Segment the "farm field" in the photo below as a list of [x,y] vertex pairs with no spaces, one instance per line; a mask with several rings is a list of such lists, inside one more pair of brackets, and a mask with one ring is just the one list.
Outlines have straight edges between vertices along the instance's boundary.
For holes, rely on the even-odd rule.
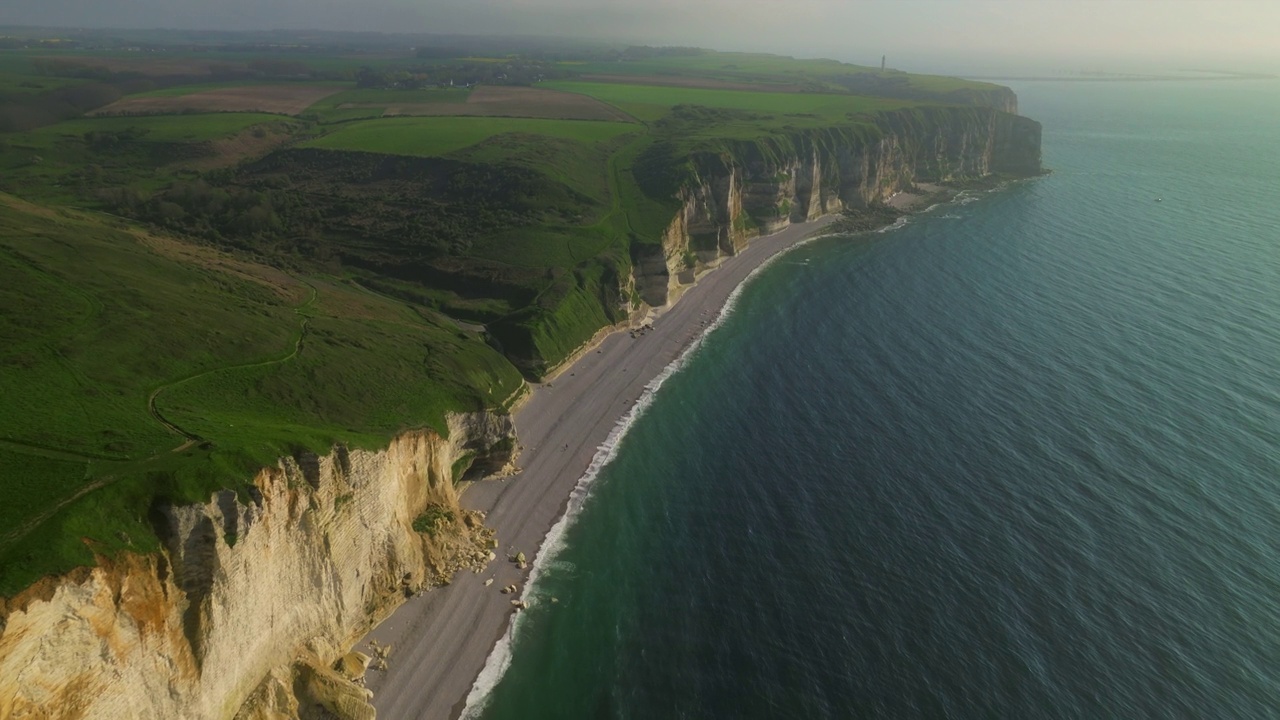
[[639,74],[613,74],[602,73],[581,75],[580,79],[587,82],[679,87],[718,90],[743,90],[757,92],[797,93],[806,91],[805,87],[797,84],[775,83],[756,83],[718,79],[701,76],[689,76],[670,74],[643,75]]
[[[617,108],[585,95],[539,88],[483,86],[474,90],[464,103],[381,103],[384,116],[459,116],[521,117],[540,119],[593,120],[633,122],[633,118]],[[380,107],[376,104],[347,103],[339,109]]]
[[77,138],[91,132],[109,133],[136,130],[149,142],[187,142],[212,140],[231,135],[260,123],[282,121],[279,116],[262,113],[191,113],[193,114],[138,117],[97,117],[68,121],[23,134],[18,144],[48,147],[55,140]]
[[253,112],[298,115],[319,100],[340,91],[341,87],[333,85],[287,84],[233,86],[185,94],[157,94],[126,98],[95,111],[93,115],[154,115],[193,112]]
[[0,73],[0,96],[9,94],[14,95],[34,95],[58,88],[73,87],[84,83],[84,80],[72,78],[58,78],[39,75],[18,74],[10,75]]
[[394,116],[441,116],[520,117],[539,119],[565,119],[633,122],[634,118],[612,106],[587,96],[536,87],[482,85],[475,88],[436,88],[421,90],[376,90],[366,89],[346,90],[324,98],[306,109],[305,114],[326,123]]
[[320,102],[311,109],[339,108],[345,105],[385,106],[395,104],[458,104],[466,102],[472,93],[471,88],[435,88],[411,90],[397,89],[347,89]]
[[634,126],[622,123],[589,121],[495,118],[430,117],[426,118],[391,118],[345,124],[326,135],[302,144],[307,147],[418,156],[440,156],[475,145],[492,137],[507,133],[518,133],[591,143],[603,142],[635,130]]
[[220,68],[233,64],[219,57],[208,54],[203,55],[187,54],[168,54],[159,57],[134,53],[100,54],[48,53],[42,58],[67,64],[99,69],[111,72],[124,72],[156,77],[170,75],[210,75]]
[[349,88],[320,100],[306,109],[303,115],[323,123],[334,123],[360,119],[368,119],[382,116],[390,105],[405,104],[418,106],[441,104],[458,104],[465,103],[472,90],[464,88],[435,88],[415,90],[366,88],[360,89]]
[[785,115],[792,124],[807,125],[809,120],[827,123],[847,120],[849,115],[896,109],[917,104],[911,101],[835,94],[784,93],[629,84],[559,81],[545,84],[549,88],[586,95],[618,107],[639,118],[648,121],[660,119],[676,105],[691,105]]
[[[663,78],[665,83],[725,83],[754,86],[783,84],[801,87],[807,92],[826,91],[849,92],[848,79],[855,78],[883,81],[885,91],[872,94],[893,94],[905,89],[928,93],[949,93],[962,90],[996,90],[996,85],[943,76],[912,74],[892,69],[883,71],[878,67],[857,65],[822,59],[798,59],[766,54],[728,52],[646,59],[622,63],[588,62],[574,68],[583,76],[608,76],[618,83],[630,75],[635,83],[647,78]],[[866,90],[875,90],[876,83],[858,83]],[[873,62],[880,58],[866,58]]]

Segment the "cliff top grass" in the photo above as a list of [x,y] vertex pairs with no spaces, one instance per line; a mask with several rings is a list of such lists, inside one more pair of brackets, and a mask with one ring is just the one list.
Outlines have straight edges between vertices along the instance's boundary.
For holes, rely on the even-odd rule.
[[570,67],[578,74],[662,78],[671,80],[704,79],[725,83],[785,87],[797,92],[851,92],[850,80],[864,92],[880,85],[884,90],[873,95],[892,95],[894,88],[941,94],[962,90],[981,91],[999,91],[1001,87],[994,84],[951,77],[908,73],[898,70],[852,64],[830,59],[800,59],[772,54],[704,51],[700,53],[624,61],[581,63]]
[[847,122],[850,116],[917,105],[915,101],[830,93],[790,93],[680,87],[653,85],[572,81],[558,81],[543,84],[550,88],[587,95],[619,107],[635,117],[647,121],[656,121],[667,115],[674,106],[691,105],[738,110],[761,114],[761,120],[770,120],[808,127]]
[[445,319],[330,277],[295,275],[79,212],[50,210],[0,195],[0,398],[0,457],[6,501],[0,511],[0,595],[12,594],[43,574],[92,563],[92,551],[154,549],[146,515],[153,501],[200,501],[220,487],[242,488],[258,468],[299,450],[326,452],[335,442],[374,449],[415,424],[446,432],[446,411],[498,407],[520,387],[520,375],[478,336]]
[[408,104],[428,104],[465,103],[472,92],[469,88],[432,88],[412,90],[366,88],[355,88],[334,94],[319,101],[307,109],[303,114],[325,123],[341,122],[350,120],[380,117],[390,106]]

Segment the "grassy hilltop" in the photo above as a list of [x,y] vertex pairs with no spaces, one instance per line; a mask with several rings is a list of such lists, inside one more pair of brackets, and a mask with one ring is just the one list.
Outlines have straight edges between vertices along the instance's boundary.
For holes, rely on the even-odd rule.
[[203,500],[217,487],[243,488],[256,468],[298,451],[326,452],[335,442],[375,448],[409,427],[444,429],[446,412],[506,407],[519,393],[524,377],[536,377],[564,359],[600,328],[621,320],[637,298],[617,296],[630,272],[633,244],[655,243],[677,206],[662,178],[679,178],[681,157],[808,128],[842,127],[873,135],[875,113],[924,105],[1000,103],[1002,89],[977,83],[775,56],[641,49],[495,53],[492,47],[364,53],[345,48],[286,51],[154,43],[148,52],[103,42],[53,42],[29,37],[0,38],[0,138],[0,493],[0,595],[11,595],[43,575],[92,563],[94,554],[157,548],[148,517],[157,503]]

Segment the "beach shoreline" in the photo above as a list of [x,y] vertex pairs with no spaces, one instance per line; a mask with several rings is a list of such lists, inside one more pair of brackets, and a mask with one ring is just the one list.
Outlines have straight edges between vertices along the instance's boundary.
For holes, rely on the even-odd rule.
[[[571,363],[564,363],[549,380],[533,386],[512,414],[521,448],[517,475],[474,483],[462,493],[462,506],[486,513],[486,524],[497,531],[499,557],[481,573],[459,573],[451,584],[410,599],[357,643],[358,650],[373,642],[392,649],[385,672],[370,673],[365,679],[380,718],[456,718],[500,678],[507,661],[515,609],[512,600],[527,599],[527,584],[535,578],[550,535],[563,532],[572,503],[580,503],[595,472],[612,459],[615,444],[642,409],[635,405],[651,393],[720,318],[724,307],[754,273],[783,253],[823,234],[842,217],[835,213],[754,239],[740,253],[726,258],[681,293],[679,301],[650,312],[643,333],[620,327],[587,345]],[[933,194],[902,192],[889,200],[901,212],[917,211]],[[522,551],[530,563],[522,570],[506,559]],[[520,589],[515,595],[500,592],[513,583]]]

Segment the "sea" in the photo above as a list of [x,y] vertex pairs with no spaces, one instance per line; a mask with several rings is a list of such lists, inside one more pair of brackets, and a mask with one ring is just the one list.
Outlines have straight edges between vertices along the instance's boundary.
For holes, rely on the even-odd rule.
[[961,197],[887,231],[817,240],[782,256],[746,283],[715,326],[671,372],[607,449],[538,562],[529,603],[469,698],[465,716],[485,720],[727,718],[1280,718],[1280,82],[1017,83],[1022,113],[1044,123],[1043,156],[1051,175]]

